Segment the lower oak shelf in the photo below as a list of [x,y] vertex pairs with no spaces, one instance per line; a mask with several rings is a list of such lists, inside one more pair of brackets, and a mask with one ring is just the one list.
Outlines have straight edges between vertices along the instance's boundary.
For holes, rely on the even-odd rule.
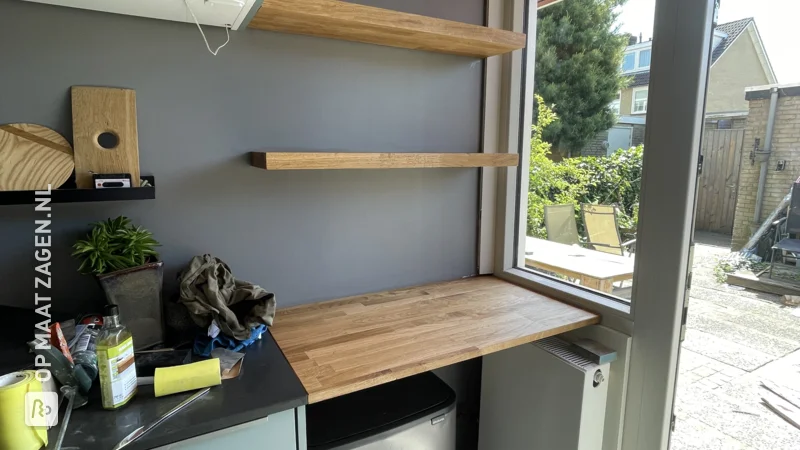
[[[155,182],[153,176],[142,176],[141,179],[147,181],[152,185],[147,187],[129,188],[87,189],[53,189],[49,196],[51,203],[74,203],[116,201],[146,200],[155,199]],[[16,205],[41,203],[35,200],[43,196],[36,196],[37,191],[0,191],[0,205]]]
[[310,170],[333,169],[389,169],[412,168],[466,168],[489,167],[510,167],[518,165],[518,155],[505,153],[488,154],[484,153],[366,153],[344,152],[250,152],[252,166],[267,170]]
[[308,403],[314,403],[544,338],[600,322],[598,315],[574,307],[492,276],[481,276],[355,296],[342,299],[278,309],[270,331],[308,393]]

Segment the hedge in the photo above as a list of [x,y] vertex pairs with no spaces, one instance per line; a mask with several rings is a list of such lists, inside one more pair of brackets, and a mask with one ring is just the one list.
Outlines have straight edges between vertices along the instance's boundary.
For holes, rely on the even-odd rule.
[[574,204],[579,232],[583,233],[583,225],[579,207],[582,203],[605,204],[616,204],[620,210],[619,224],[623,231],[624,239],[631,236],[623,230],[635,230],[637,222],[641,180],[643,146],[621,149],[609,156],[601,157],[582,157],[570,158],[557,162],[550,159],[551,145],[542,140],[542,130],[558,118],[555,114],[537,95],[537,119],[532,132],[528,205],[527,235],[542,238],[547,237],[544,221],[544,206],[554,204]]

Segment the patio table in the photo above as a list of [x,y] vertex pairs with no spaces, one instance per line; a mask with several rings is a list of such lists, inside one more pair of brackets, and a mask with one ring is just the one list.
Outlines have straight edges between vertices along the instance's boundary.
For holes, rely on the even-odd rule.
[[526,265],[556,273],[580,280],[580,285],[608,293],[612,292],[614,282],[632,279],[634,270],[634,258],[615,255],[584,248],[576,245],[568,245],[531,237],[526,237],[525,257]]

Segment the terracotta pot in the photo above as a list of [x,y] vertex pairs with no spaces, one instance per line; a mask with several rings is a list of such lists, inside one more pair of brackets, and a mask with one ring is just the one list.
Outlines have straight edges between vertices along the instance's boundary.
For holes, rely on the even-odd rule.
[[106,295],[108,302],[119,306],[121,322],[132,332],[135,350],[146,348],[163,342],[164,336],[162,300],[163,262],[159,261],[140,266],[109,273],[97,277]]

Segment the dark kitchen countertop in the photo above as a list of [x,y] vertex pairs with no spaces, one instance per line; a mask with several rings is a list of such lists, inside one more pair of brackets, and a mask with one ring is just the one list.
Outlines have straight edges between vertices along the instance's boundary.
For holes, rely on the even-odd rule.
[[[265,333],[261,339],[246,350],[242,373],[237,379],[223,381],[221,386],[212,387],[210,392],[126,448],[132,450],[142,450],[154,448],[266,417],[271,414],[307,404],[307,395],[302,385],[275,342],[270,333]],[[110,450],[121,440],[138,427],[147,425],[194,393],[190,392],[155,398],[152,386],[140,386],[136,395],[129,404],[115,411],[102,410],[98,389],[96,385],[90,395],[90,404],[74,411],[64,443],[63,449],[98,450]],[[50,440],[54,441],[58,432],[58,426],[50,430]]]

